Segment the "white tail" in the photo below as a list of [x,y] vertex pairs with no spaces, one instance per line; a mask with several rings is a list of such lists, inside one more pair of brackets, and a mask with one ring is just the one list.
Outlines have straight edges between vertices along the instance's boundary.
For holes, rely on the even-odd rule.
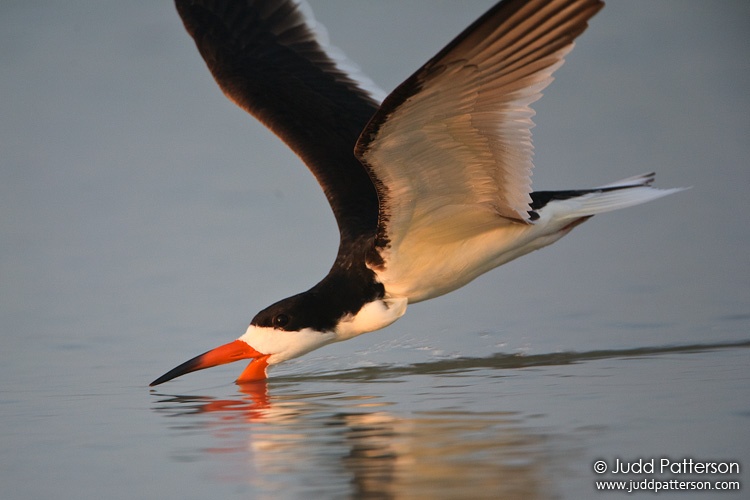
[[683,188],[658,189],[650,186],[655,177],[654,172],[626,179],[602,186],[580,196],[561,201],[567,208],[564,212],[563,218],[573,218],[584,217],[629,207],[647,202],[687,189]]

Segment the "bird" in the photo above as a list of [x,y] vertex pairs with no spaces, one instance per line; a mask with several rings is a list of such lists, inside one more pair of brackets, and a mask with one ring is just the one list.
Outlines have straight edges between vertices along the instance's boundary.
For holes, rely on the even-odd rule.
[[601,0],[502,0],[493,6],[386,96],[329,44],[304,0],[175,0],[176,9],[212,75],[225,95],[271,130],[296,153],[317,179],[332,209],[340,235],[338,250],[329,273],[310,289],[277,302],[259,312],[239,338],[192,358],[150,383],[152,387],[194,371],[241,360],[251,360],[235,382],[239,384],[267,380],[269,367],[330,344],[386,327],[404,315],[408,305],[450,293],[504,263],[551,244],[594,215],[651,201],[681,190],[653,188],[653,172],[590,189],[550,191],[531,190],[533,103],[538,100],[591,18],[604,6]]

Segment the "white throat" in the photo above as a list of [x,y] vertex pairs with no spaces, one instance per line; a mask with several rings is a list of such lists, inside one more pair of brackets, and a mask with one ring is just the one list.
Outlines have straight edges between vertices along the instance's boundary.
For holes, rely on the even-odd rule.
[[281,331],[270,328],[250,325],[245,334],[238,338],[261,353],[269,355],[268,364],[273,365],[289,359],[296,358],[330,343],[338,340],[333,332],[319,332],[309,328],[291,332]]
[[336,341],[346,340],[361,334],[383,328],[391,324],[401,317],[406,311],[408,300],[407,298],[384,298],[365,304],[356,314],[344,316],[335,329]]

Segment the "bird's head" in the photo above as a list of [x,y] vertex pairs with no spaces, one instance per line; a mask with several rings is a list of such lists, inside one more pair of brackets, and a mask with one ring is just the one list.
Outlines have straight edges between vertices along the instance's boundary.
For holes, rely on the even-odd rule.
[[245,334],[233,341],[210,350],[185,362],[153,381],[150,385],[154,386],[191,372],[250,358],[252,361],[237,379],[237,384],[267,379],[267,367],[302,355],[337,340],[336,325],[336,318],[326,321],[322,320],[320,309],[315,307],[315,297],[300,295],[285,299],[263,310],[254,317]]
[[371,300],[357,307],[351,303],[352,296],[345,294],[330,295],[321,293],[315,288],[309,291],[283,300],[272,305],[260,312],[254,317],[245,334],[233,341],[208,351],[174,368],[151,383],[154,386],[191,372],[245,359],[253,360],[237,379],[237,384],[267,379],[267,367],[300,356],[330,343],[348,339],[363,333],[385,327],[403,315],[406,309],[407,299],[379,298]]

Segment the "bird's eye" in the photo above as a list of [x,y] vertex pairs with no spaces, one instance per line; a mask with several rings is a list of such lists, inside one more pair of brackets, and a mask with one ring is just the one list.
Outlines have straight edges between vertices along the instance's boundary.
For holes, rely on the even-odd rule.
[[289,323],[290,319],[288,315],[282,313],[277,315],[273,318],[273,326],[276,327],[283,328]]

